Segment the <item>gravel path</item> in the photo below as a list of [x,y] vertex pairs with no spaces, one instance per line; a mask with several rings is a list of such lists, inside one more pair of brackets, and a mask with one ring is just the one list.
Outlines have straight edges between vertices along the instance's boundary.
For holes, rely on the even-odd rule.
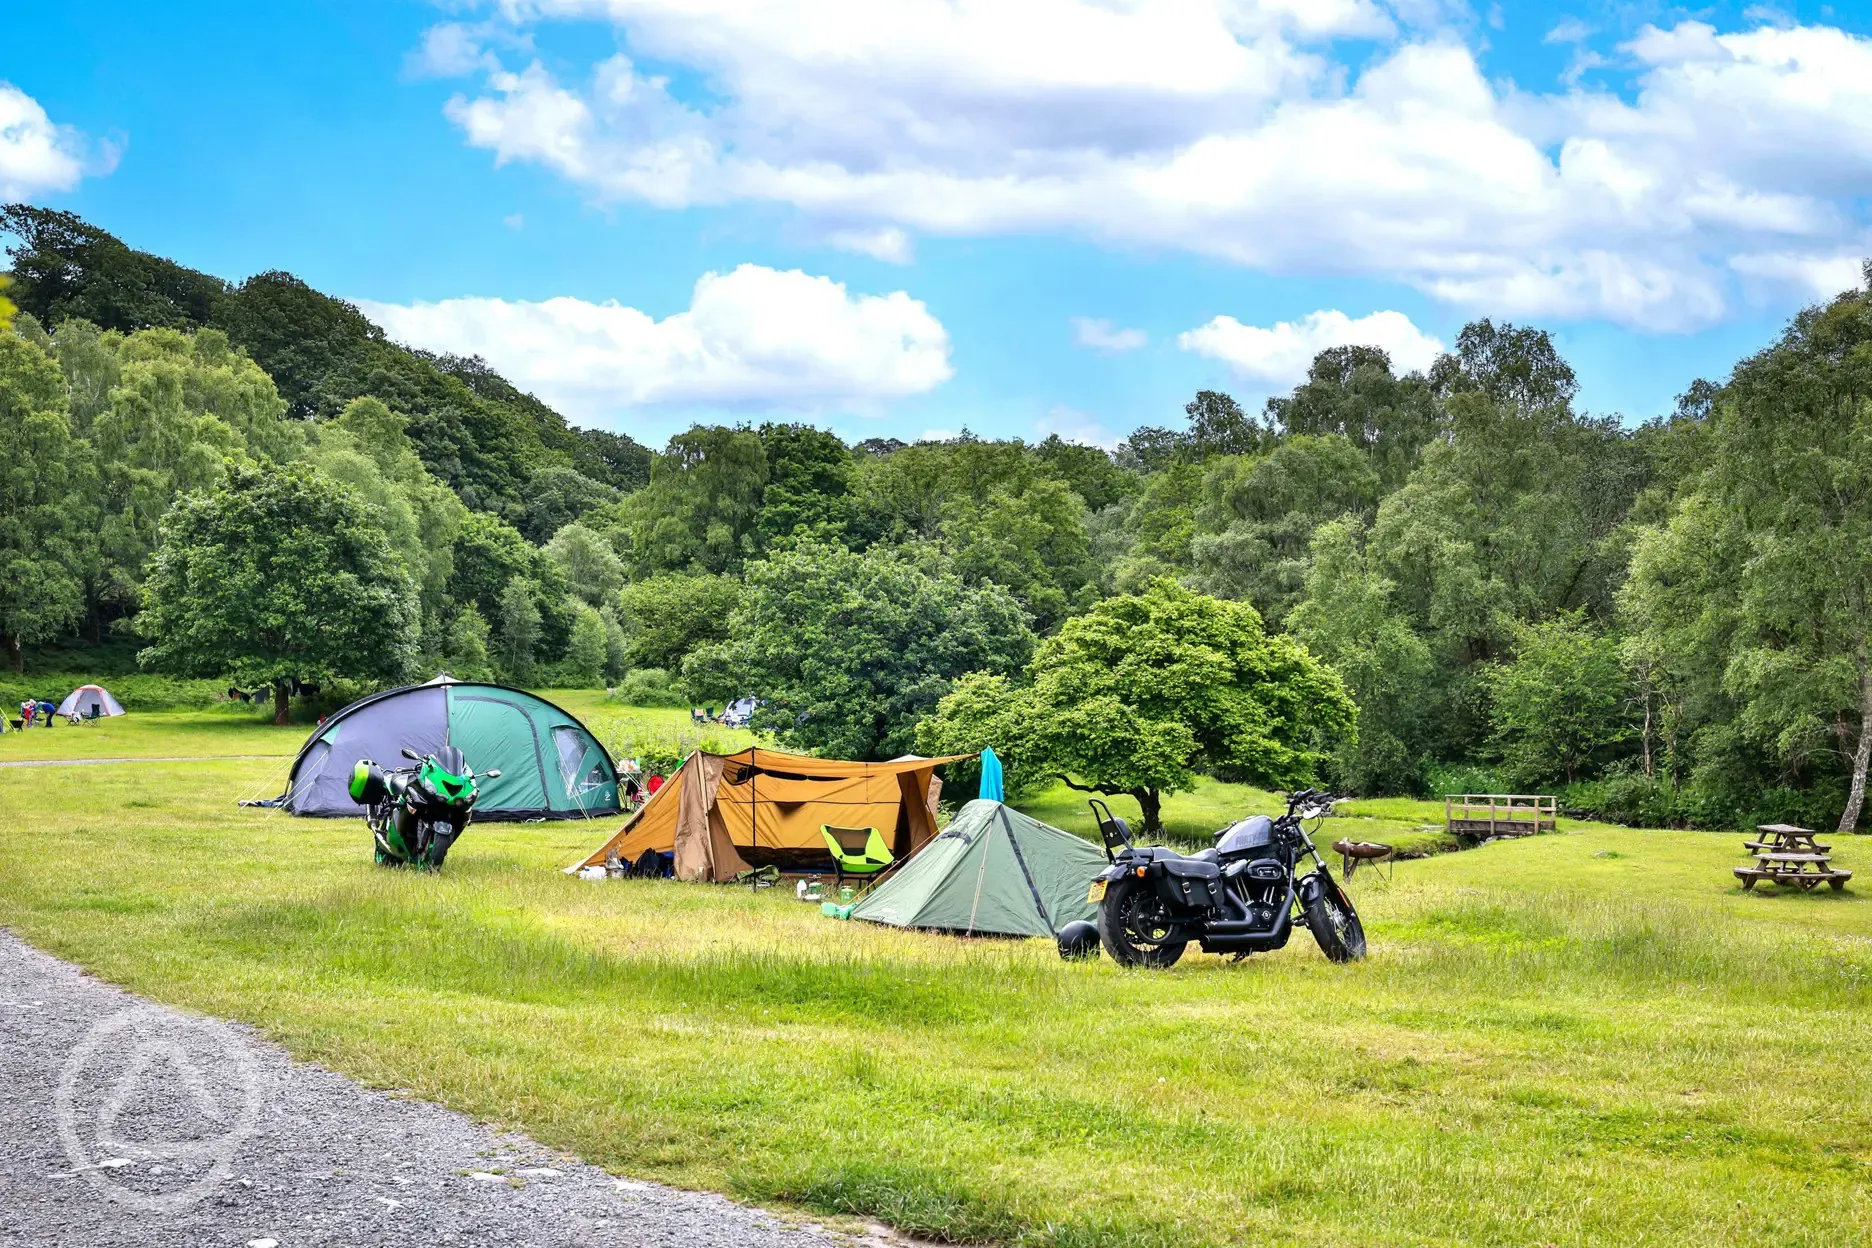
[[771,1215],[712,1196],[617,1178],[441,1108],[368,1090],[326,1070],[301,1064],[245,1028],[157,1007],[89,977],[0,930],[0,1245],[281,1248],[322,1245],[684,1246],[688,1248],[822,1248],[851,1242],[813,1229],[788,1228]]

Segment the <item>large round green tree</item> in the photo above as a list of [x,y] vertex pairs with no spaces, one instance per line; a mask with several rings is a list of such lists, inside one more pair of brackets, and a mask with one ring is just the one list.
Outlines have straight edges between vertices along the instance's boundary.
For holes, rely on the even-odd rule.
[[351,491],[308,466],[231,466],[226,483],[211,492],[183,496],[162,520],[160,545],[153,559],[137,629],[154,643],[139,656],[144,666],[184,676],[229,677],[241,684],[271,683],[275,691],[276,723],[287,723],[289,680],[349,678],[392,680],[406,678],[415,664],[418,636],[417,592],[411,576],[366,508]]
[[745,592],[728,621],[727,640],[697,649],[683,664],[684,679],[701,697],[723,699],[750,694],[763,700],[753,726],[777,732],[781,743],[835,757],[868,760],[887,759],[911,749],[915,728],[964,672],[1016,670],[1032,652],[1032,637],[1016,601],[1000,585],[967,586],[934,549],[904,550],[876,547],[862,553],[807,539],[748,565]]
[[1113,598],[1066,622],[1059,633],[1042,644],[1021,688],[994,676],[970,676],[919,729],[918,748],[931,755],[993,747],[1006,758],[1016,787],[1055,777],[1080,791],[1130,796],[1139,802],[1147,832],[1159,831],[1162,794],[1192,787],[1199,766],[1224,766],[1259,783],[1285,788],[1316,783],[1327,756],[1356,734],[1356,709],[1338,674],[1289,637],[1268,634],[1253,607],[1196,593],[1166,578],[1154,581],[1143,594]]

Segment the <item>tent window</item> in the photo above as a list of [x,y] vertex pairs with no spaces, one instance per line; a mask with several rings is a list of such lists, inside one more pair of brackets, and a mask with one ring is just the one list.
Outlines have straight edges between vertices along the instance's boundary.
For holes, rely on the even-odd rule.
[[585,792],[609,783],[604,769],[588,751],[584,734],[577,728],[569,726],[557,726],[552,731],[562,779],[567,793],[576,800]]

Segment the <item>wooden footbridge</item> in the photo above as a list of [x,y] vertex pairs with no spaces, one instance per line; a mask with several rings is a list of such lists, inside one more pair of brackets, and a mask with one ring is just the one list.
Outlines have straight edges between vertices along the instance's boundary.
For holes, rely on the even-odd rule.
[[1557,798],[1549,795],[1482,794],[1446,795],[1446,830],[1453,835],[1470,838],[1489,839],[1524,836],[1556,830]]

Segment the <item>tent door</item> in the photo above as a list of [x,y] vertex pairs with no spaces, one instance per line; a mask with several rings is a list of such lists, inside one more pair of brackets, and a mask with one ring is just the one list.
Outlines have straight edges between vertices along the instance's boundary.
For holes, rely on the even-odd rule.
[[559,774],[572,808],[582,811],[591,805],[614,799],[606,760],[600,748],[584,729],[570,725],[556,725],[551,731]]
[[481,803],[508,811],[552,813],[541,745],[533,721],[515,704],[490,697],[456,693],[449,690],[448,743],[461,750],[470,768],[478,772],[500,768],[502,777],[484,782]]

